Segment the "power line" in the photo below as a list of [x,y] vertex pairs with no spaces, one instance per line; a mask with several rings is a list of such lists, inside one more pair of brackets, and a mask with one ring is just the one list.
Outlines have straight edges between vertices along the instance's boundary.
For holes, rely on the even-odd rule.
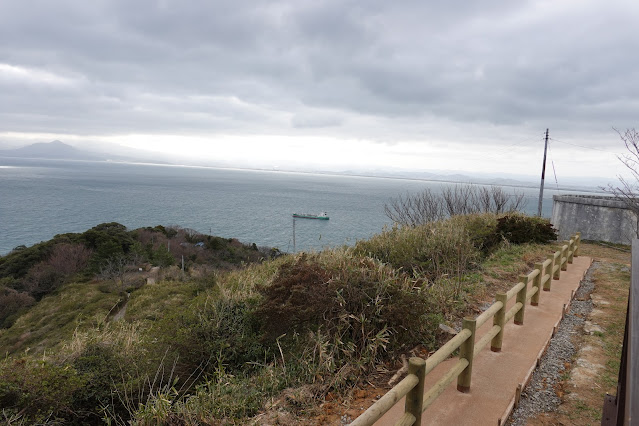
[[474,157],[477,159],[494,159],[508,155],[512,155],[512,150],[508,150],[508,148],[515,147],[527,142],[538,142],[540,138],[529,138],[506,146],[498,152],[491,153],[483,155],[478,155]]
[[[551,146],[549,144],[549,155],[551,158],[551,162],[556,185],[556,189],[559,194],[561,194],[561,192],[559,188],[558,181],[554,164],[554,158],[552,152]],[[551,140],[553,140],[552,137]]]
[[590,147],[572,143],[561,141],[553,138],[549,138],[553,141],[568,145],[574,146],[582,148],[587,149],[613,154],[617,154],[617,153],[610,151],[604,150],[597,148]]
[[553,167],[553,172],[555,179],[557,191],[559,192],[559,187],[556,172],[554,164],[554,162],[551,158],[552,169]]

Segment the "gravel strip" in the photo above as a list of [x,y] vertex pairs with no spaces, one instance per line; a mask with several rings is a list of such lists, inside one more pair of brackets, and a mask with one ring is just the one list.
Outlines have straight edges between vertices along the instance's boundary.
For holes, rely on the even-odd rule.
[[555,412],[561,403],[561,399],[555,394],[555,388],[562,380],[566,363],[570,364],[577,350],[572,342],[572,336],[582,333],[584,323],[593,307],[589,294],[595,289],[592,279],[593,272],[599,267],[599,262],[594,262],[587,272],[578,289],[567,313],[559,324],[556,334],[551,340],[546,354],[542,357],[540,365],[533,373],[530,383],[522,392],[518,408],[514,410],[506,424],[513,426],[525,425],[528,418],[544,412]]

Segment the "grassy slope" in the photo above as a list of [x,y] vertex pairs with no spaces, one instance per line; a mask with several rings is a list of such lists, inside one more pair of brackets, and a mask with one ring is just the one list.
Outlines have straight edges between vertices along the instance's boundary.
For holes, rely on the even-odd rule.
[[[347,392],[384,359],[389,371],[395,369],[398,357],[383,355],[391,346],[394,351],[411,349],[415,343],[394,341],[400,330],[386,330],[384,315],[390,314],[400,299],[388,299],[390,294],[419,296],[428,303],[427,323],[420,324],[421,342],[430,341],[426,350],[433,348],[439,335],[437,326],[440,321],[456,322],[470,312],[478,312],[483,304],[491,301],[495,293],[511,287],[520,273],[524,273],[556,248],[538,244],[511,245],[503,242],[486,260],[473,251],[472,244],[457,227],[447,224],[426,231],[410,231],[387,235],[394,241],[389,247],[384,241],[350,249],[335,249],[312,255],[290,256],[205,278],[161,282],[134,290],[127,302],[124,321],[104,323],[104,319],[119,300],[118,294],[101,292],[99,285],[88,283],[67,285],[44,299],[18,320],[14,327],[0,332],[0,346],[3,351],[21,352],[31,346],[32,352],[53,351],[50,359],[56,362],[78,359],[92,346],[108,347],[132,364],[152,366],[163,353],[162,338],[187,349],[181,356],[209,351],[199,387],[174,394],[160,386],[154,387],[135,415],[140,419],[165,419],[170,415],[178,415],[185,419],[244,419],[263,409],[265,401],[287,388],[277,407],[294,416],[316,413],[317,402],[332,392]],[[287,265],[306,264],[329,276],[338,293],[335,315],[311,331],[288,332],[266,346],[257,345],[264,355],[248,363],[233,351],[234,347],[254,349],[243,335],[251,332],[251,303],[264,297],[260,289],[273,284]],[[464,254],[465,266],[458,260],[450,265],[438,264],[439,272],[451,272],[434,279],[428,262],[443,249],[459,254],[464,246],[469,250]],[[361,297],[355,290],[372,286],[373,292],[344,310],[351,297]],[[368,252],[376,250],[390,254],[387,263],[367,257]],[[400,265],[413,256],[420,268],[410,273]],[[439,235],[437,244],[423,244],[423,236]],[[334,303],[335,292],[329,288],[327,303]],[[235,327],[237,334],[226,335],[226,331]],[[162,405],[165,400],[172,401],[170,409]],[[238,315],[249,323],[236,322]],[[342,291],[352,292],[345,300]]]
[[59,344],[71,338],[76,328],[90,328],[105,321],[109,313],[119,300],[118,294],[101,291],[101,285],[94,283],[73,283],[65,286],[51,295],[46,297],[19,318],[11,328],[0,330],[0,350],[4,353],[17,353],[28,350],[34,353],[38,353],[52,349]]

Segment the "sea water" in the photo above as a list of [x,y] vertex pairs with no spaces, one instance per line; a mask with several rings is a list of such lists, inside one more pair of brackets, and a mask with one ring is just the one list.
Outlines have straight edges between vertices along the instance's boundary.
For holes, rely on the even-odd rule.
[[[260,171],[157,165],[49,160],[32,160],[0,158],[0,256],[20,245],[30,245],[47,240],[60,233],[82,232],[100,223],[117,221],[130,229],[159,225],[176,225],[205,233],[270,247],[276,247],[283,251],[318,250],[327,247],[352,244],[380,232],[391,223],[384,213],[384,205],[392,197],[429,188],[437,193],[445,183],[431,181],[269,171]],[[516,188],[526,194],[528,213],[536,213],[538,192],[537,188]],[[318,213],[326,210],[331,220],[293,219],[292,213]],[[553,189],[544,191],[544,216],[551,216]]]

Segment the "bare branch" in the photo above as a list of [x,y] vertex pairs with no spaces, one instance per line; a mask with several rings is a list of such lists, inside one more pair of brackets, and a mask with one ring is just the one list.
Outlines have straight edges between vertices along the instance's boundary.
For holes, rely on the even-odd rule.
[[384,207],[385,214],[394,222],[403,226],[415,226],[435,221],[450,216],[486,212],[498,213],[519,210],[525,206],[524,194],[516,192],[512,194],[506,192],[502,187],[496,186],[487,187],[468,184],[458,184],[443,187],[441,194],[435,194],[428,188],[417,194],[408,194],[391,199]]
[[431,192],[429,188],[415,195],[406,194],[405,196],[400,196],[390,199],[389,203],[384,206],[385,214],[394,222],[404,226],[415,226],[441,219],[443,215],[442,208],[442,200]]
[[120,289],[124,291],[125,285],[127,268],[132,265],[131,260],[128,256],[122,254],[110,258],[101,266],[98,278],[105,280],[111,280],[120,285]]
[[618,200],[623,202],[629,210],[635,214],[636,220],[635,234],[639,238],[639,133],[634,128],[628,129],[623,133],[618,130],[613,128],[618,133],[626,148],[626,153],[617,157],[620,161],[630,172],[635,181],[630,181],[619,175],[618,177],[620,185],[615,187],[609,184],[607,188],[601,188],[605,191],[611,194]]

